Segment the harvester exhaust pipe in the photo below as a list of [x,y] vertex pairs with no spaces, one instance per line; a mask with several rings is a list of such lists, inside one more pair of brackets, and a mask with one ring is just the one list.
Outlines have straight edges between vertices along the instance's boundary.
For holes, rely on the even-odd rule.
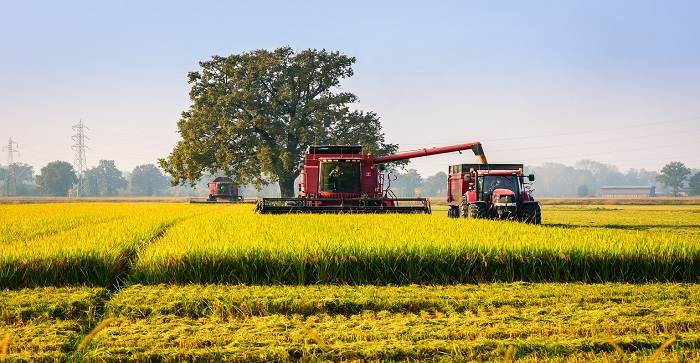
[[481,144],[480,142],[469,143],[447,146],[430,148],[426,148],[418,150],[397,153],[373,158],[373,163],[378,164],[392,162],[414,158],[459,151],[471,149],[474,153],[477,159],[480,164],[487,164],[487,160]]

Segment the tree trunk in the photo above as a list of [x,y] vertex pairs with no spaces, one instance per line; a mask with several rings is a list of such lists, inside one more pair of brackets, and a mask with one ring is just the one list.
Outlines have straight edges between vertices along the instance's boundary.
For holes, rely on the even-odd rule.
[[284,178],[280,178],[279,183],[281,195],[281,197],[295,197],[294,182],[295,178],[293,177],[286,177]]

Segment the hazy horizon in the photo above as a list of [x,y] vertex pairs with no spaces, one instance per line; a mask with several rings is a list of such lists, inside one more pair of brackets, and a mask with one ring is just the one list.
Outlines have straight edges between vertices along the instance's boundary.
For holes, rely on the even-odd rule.
[[[293,49],[324,48],[357,57],[354,76],[341,84],[360,97],[359,109],[378,113],[388,140],[405,150],[476,140],[482,141],[490,162],[517,162],[532,165],[554,162],[570,165],[584,158],[615,165],[623,171],[630,168],[658,170],[667,162],[677,160],[692,168],[700,168],[700,47],[700,3],[688,1],[661,2],[558,2],[506,3],[448,1],[432,7],[419,2],[361,2],[353,7],[334,8],[323,2],[258,4],[251,2],[216,4],[212,2],[124,2],[111,4],[66,2],[0,3],[0,144],[5,145],[10,137],[19,143],[20,155],[15,160],[33,165],[36,171],[51,160],[73,161],[71,126],[81,120],[90,128],[87,157],[89,167],[101,159],[115,160],[118,167],[125,171],[167,155],[177,140],[176,125],[180,113],[189,107],[186,73],[198,69],[198,62],[219,55],[290,45]],[[425,176],[444,171],[449,164],[474,160],[470,152],[417,159],[408,166]]]

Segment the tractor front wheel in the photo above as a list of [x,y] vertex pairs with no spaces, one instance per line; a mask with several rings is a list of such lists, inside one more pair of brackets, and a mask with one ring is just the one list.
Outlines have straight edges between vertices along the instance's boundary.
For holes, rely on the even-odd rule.
[[526,223],[530,224],[541,225],[541,209],[539,203],[533,203],[531,204],[525,204],[523,207],[523,211],[521,216],[521,220]]
[[459,209],[460,208],[451,206],[448,210],[448,218],[459,218]]
[[470,219],[481,219],[486,217],[486,205],[479,203],[475,203],[473,204],[467,204],[463,209],[463,217]]

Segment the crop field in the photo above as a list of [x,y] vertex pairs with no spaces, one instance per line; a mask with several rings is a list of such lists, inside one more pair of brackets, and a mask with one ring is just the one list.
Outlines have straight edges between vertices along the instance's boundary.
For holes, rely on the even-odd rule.
[[544,207],[542,227],[509,222],[453,220],[438,206],[431,215],[254,215],[252,205],[194,205],[178,203],[120,203],[0,204],[0,356],[11,360],[160,361],[184,360],[277,361],[340,360],[442,360],[605,361],[659,359],[674,361],[694,361],[700,358],[700,206],[553,205]]

